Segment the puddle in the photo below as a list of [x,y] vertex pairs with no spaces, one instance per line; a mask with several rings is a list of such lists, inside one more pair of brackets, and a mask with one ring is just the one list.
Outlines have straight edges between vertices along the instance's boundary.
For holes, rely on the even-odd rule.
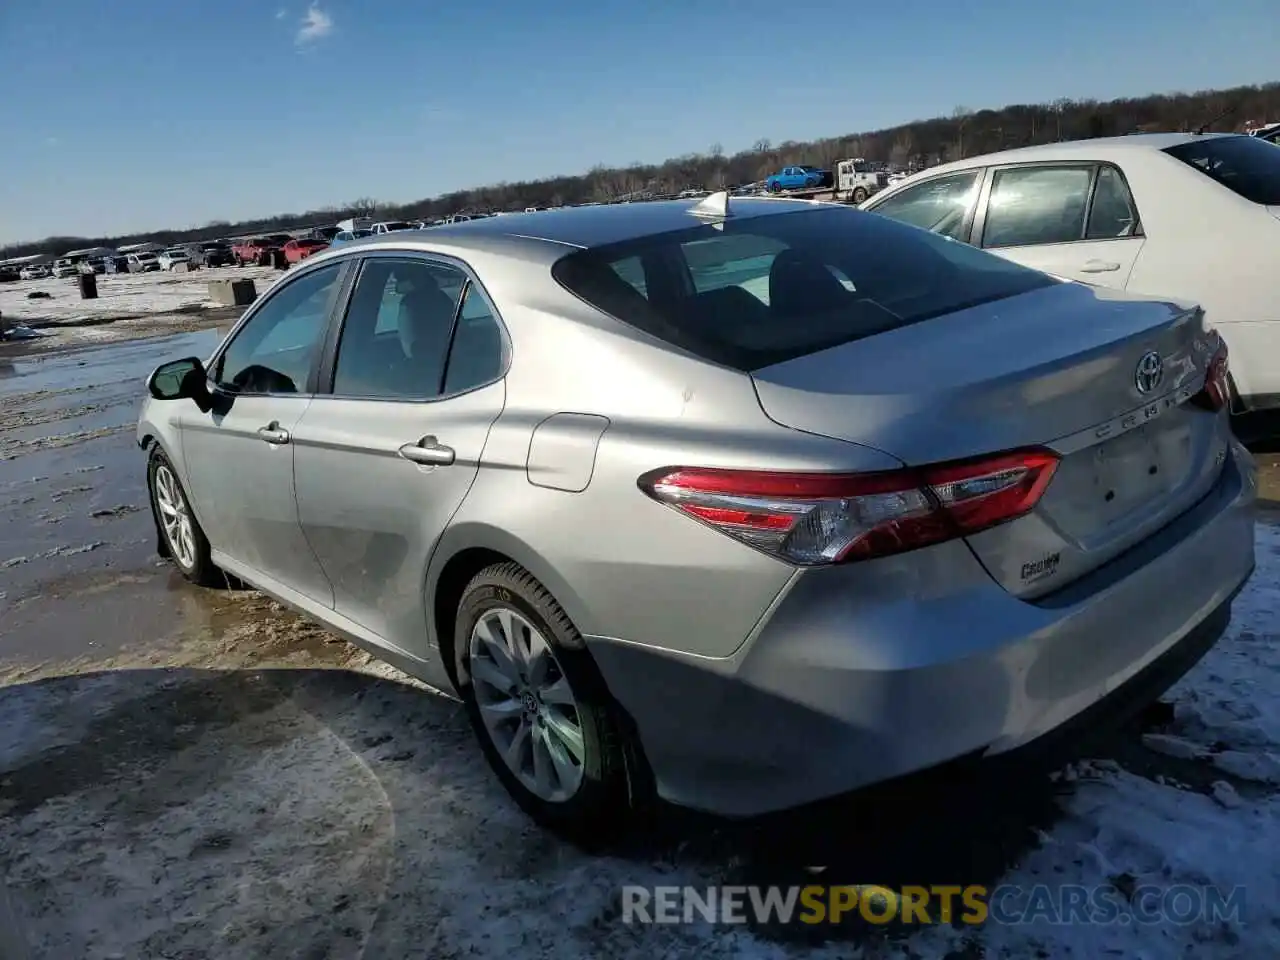
[[[209,331],[6,361],[0,371],[0,619],[3,623],[0,658],[24,646],[36,651],[47,644],[77,646],[84,626],[95,626],[91,610],[78,620],[73,603],[53,604],[48,587],[61,579],[146,568],[154,559],[154,528],[147,506],[143,459],[134,442],[134,428],[147,374],[165,359],[212,353],[221,332]],[[19,608],[43,594],[52,602],[40,604],[47,625],[25,624]],[[64,628],[57,624],[64,605],[73,621]]]
[[49,355],[40,355],[6,361],[0,369],[0,398],[14,394],[93,387],[106,383],[115,383],[133,378],[140,384],[153,368],[166,360],[189,356],[205,357],[211,354],[226,331],[225,327],[218,330],[207,330],[170,337],[145,340]]

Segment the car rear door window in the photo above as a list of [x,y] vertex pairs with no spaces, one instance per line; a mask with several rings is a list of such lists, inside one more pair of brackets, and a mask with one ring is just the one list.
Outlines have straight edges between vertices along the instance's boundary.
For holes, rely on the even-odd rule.
[[460,295],[466,283],[466,274],[455,266],[419,258],[371,258],[363,264],[346,313],[334,367],[332,393],[347,397],[419,400],[439,397]]
[[869,208],[871,212],[887,217],[955,239],[967,239],[963,235],[969,212],[976,198],[981,170],[972,170],[938,177],[906,188]]
[[993,178],[983,231],[982,245],[989,248],[1073,242],[1083,239],[1084,220],[1093,174],[1092,166],[1034,166],[996,170]]
[[303,393],[325,332],[343,263],[337,261],[284,283],[268,297],[239,330],[222,353],[215,366],[214,379],[224,390],[249,393]]
[[1137,210],[1127,184],[1117,168],[1108,165],[1100,168],[1097,177],[1085,235],[1086,240],[1099,240],[1131,237],[1137,235],[1139,224]]

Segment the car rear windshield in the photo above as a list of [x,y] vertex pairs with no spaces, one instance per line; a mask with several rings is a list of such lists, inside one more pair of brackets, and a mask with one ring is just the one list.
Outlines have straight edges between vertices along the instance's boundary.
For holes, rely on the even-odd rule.
[[1193,167],[1247,200],[1267,206],[1280,205],[1280,151],[1273,145],[1255,137],[1243,136],[1199,138],[1167,149],[1166,153]]
[[748,371],[960,310],[1055,284],[1052,278],[967,245],[868,213],[840,207],[826,207],[707,224],[569,254],[555,263],[551,274],[567,290],[617,319],[712,362]]

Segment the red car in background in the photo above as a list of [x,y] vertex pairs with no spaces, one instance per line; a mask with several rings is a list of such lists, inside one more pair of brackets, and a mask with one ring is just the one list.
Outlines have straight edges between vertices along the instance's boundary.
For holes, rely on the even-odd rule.
[[284,245],[284,251],[286,259],[291,264],[300,262],[311,255],[328,248],[329,242],[313,238],[301,238],[291,240]]

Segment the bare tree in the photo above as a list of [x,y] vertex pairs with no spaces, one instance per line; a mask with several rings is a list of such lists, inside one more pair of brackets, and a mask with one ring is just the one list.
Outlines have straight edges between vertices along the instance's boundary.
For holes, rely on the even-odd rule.
[[909,130],[904,130],[896,138],[890,152],[890,163],[899,168],[905,168],[909,165],[914,147],[914,138]]
[[772,148],[772,141],[767,138],[763,138],[756,141],[752,147],[752,151],[756,153],[768,153]]
[[952,118],[956,123],[956,157],[962,160],[965,156],[965,130],[972,119],[973,113],[967,106],[957,105],[952,112]]
[[1052,102],[1052,108],[1055,115],[1055,124],[1056,140],[1060,142],[1062,139],[1062,119],[1064,112],[1073,104],[1068,98],[1060,98]]
[[377,213],[381,205],[374,199],[370,197],[362,197],[347,203],[346,208],[358,216],[371,216]]

